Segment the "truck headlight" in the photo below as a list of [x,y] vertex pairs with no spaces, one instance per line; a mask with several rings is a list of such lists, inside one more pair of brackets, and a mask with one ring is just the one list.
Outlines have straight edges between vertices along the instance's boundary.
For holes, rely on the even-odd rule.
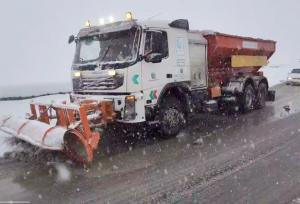
[[126,20],[129,21],[133,20],[133,16],[132,12],[126,12],[125,15]]
[[131,95],[130,96],[126,96],[125,100],[124,115],[124,120],[134,120],[136,116],[135,105],[135,100],[136,102],[135,96]]
[[81,72],[79,71],[74,71],[73,74],[73,78],[79,78],[81,76]]
[[288,77],[287,81],[288,80],[292,80],[292,77]]
[[114,69],[110,69],[109,71],[108,69],[108,75],[111,76],[115,76],[116,75],[116,71]]

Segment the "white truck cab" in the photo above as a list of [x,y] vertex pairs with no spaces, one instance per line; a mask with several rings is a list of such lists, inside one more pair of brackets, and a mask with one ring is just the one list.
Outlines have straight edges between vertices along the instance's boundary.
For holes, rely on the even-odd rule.
[[115,111],[119,113],[118,121],[126,123],[133,123],[144,122],[147,120],[156,120],[154,116],[159,103],[163,103],[165,95],[174,95],[173,98],[180,97],[180,93],[203,89],[207,89],[207,63],[206,59],[207,41],[200,33],[189,32],[188,23],[186,20],[177,20],[172,22],[162,21],[139,21],[128,21],[118,22],[102,26],[89,27],[81,29],[76,38],[76,52],[74,62],[72,66],[73,74],[73,92],[72,96],[73,100],[91,98],[100,100],[103,99],[110,99],[114,101]]

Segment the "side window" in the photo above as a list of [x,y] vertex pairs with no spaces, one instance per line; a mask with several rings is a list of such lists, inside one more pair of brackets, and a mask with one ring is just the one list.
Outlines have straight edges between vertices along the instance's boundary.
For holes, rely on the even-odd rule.
[[168,41],[167,34],[165,31],[147,31],[146,36],[145,43],[145,47],[144,54],[146,55],[150,53],[160,53],[162,56],[163,59],[169,55]]
[[169,53],[168,41],[167,34],[166,32],[162,32],[162,48],[163,52],[162,53],[164,58],[167,57],[168,57]]

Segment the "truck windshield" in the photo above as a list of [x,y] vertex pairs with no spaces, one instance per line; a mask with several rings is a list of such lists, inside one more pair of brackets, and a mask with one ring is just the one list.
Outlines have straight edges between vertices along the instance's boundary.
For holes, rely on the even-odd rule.
[[137,57],[138,48],[140,32],[138,28],[133,28],[128,30],[102,34],[98,35],[81,38],[77,43],[77,47],[76,51],[75,60],[76,63],[82,63],[93,62],[98,61],[100,64],[119,63],[135,61]]

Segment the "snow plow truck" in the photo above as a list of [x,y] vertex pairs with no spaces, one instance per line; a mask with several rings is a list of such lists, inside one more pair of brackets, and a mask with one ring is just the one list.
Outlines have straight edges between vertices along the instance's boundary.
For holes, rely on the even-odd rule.
[[76,43],[75,55],[72,65],[72,78],[73,90],[70,96],[70,102],[45,104],[37,103],[30,104],[31,114],[26,118],[22,119],[11,116],[0,116],[0,130],[41,148],[56,151],[62,151],[72,159],[80,162],[91,163],[101,138],[99,129],[104,127],[109,123],[124,123],[128,125],[140,123],[144,123],[158,127],[162,135],[169,136],[175,136],[186,124],[187,118],[196,113],[210,112],[225,108],[232,107],[238,111],[247,112],[265,107],[267,101],[275,101],[275,91],[269,90],[268,80],[260,70],[268,61],[275,51],[276,41],[245,37],[225,34],[213,31],[206,31],[190,30],[188,20],[182,19],[171,21],[139,21],[132,18],[99,26],[93,26],[89,25],[81,29],[77,35],[69,36],[69,43]]

